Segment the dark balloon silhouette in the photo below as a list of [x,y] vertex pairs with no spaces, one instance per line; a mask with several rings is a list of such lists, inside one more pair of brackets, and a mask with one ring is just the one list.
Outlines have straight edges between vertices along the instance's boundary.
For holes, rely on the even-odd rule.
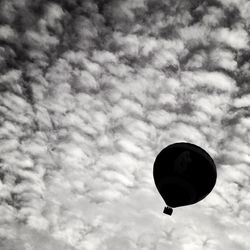
[[208,153],[201,148],[193,144],[184,142],[180,142],[169,145],[158,154],[154,163],[153,174],[156,187],[167,205],[163,212],[170,215],[174,212],[172,208],[194,204],[205,198],[212,190],[216,182],[217,175],[215,163]]

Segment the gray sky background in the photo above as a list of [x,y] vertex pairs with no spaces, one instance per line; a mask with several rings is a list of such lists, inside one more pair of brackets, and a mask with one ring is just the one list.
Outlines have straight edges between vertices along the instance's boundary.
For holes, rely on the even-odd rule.
[[[250,45],[249,41],[250,19],[250,2],[246,0],[185,1],[181,0],[85,0],[44,1],[38,0],[1,0],[0,5],[0,202],[0,250],[138,250],[177,250],[232,250],[250,250],[250,154],[250,120],[249,116],[250,96]],[[154,159],[162,148],[177,141],[186,141],[197,144],[209,152],[217,164],[218,176],[217,183],[212,193],[203,201],[192,206],[175,209],[172,217],[162,214],[164,203],[154,185],[152,170]]]

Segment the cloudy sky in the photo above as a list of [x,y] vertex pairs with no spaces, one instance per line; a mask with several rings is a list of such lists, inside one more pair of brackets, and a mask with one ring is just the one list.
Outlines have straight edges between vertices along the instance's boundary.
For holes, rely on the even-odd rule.
[[[159,250],[221,250],[250,250],[250,132],[250,62],[250,2],[246,0],[109,0],[0,0],[0,234],[0,250]],[[152,170],[155,157],[164,146],[179,141],[187,141],[202,146],[215,160],[218,173],[217,183],[211,194],[201,202],[191,206],[176,209],[171,217],[162,213],[164,204],[154,185]]]

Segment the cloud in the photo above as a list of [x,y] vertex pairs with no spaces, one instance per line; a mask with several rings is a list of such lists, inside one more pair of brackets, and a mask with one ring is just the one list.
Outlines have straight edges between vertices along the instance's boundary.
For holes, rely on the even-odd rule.
[[250,95],[243,95],[243,96],[234,100],[234,106],[238,108],[247,107],[250,105],[250,100],[249,102]]
[[203,86],[209,88],[217,89],[219,91],[227,91],[231,92],[237,89],[237,87],[235,84],[235,80],[224,74],[219,72],[211,72],[197,71],[195,72],[184,72],[183,75],[183,81],[184,81],[188,82],[185,84],[190,84],[192,88],[193,87]]
[[235,49],[247,49],[248,47],[248,36],[247,32],[243,29],[234,29],[230,30],[227,28],[220,28],[215,31],[213,37],[214,35],[214,39],[221,43],[223,43]]
[[[164,249],[248,249],[249,216],[249,140],[248,135],[250,124],[247,112],[249,104],[249,90],[247,77],[249,73],[248,1],[156,1],[152,0],[122,1],[21,1],[12,0],[0,2],[0,66],[0,182],[1,214],[5,215],[0,221],[0,249]],[[166,217],[162,212],[164,204],[154,185],[152,170],[154,159],[163,147],[177,141],[189,141],[201,146],[213,156],[217,164],[218,176],[217,183],[213,191],[205,200],[193,206],[175,209],[173,217]]]
[[[202,22],[206,25],[210,26],[215,27],[221,24],[219,23],[225,18],[225,14],[223,10],[224,9],[219,8],[215,6],[211,6],[211,7],[206,8],[207,12],[206,14],[202,16]],[[205,10],[205,8],[202,9]]]
[[8,25],[2,25],[4,26],[0,26],[0,40],[5,41],[7,42],[12,40],[15,39],[16,39],[16,38],[15,34],[16,35],[13,29]]
[[235,55],[230,51],[225,51],[217,49],[213,51],[212,51],[210,55],[211,59],[211,66],[214,67],[218,67],[227,70],[231,71],[235,71],[237,68],[237,63],[235,60]]
[[185,27],[182,29],[180,29],[180,35],[183,40],[187,42],[188,46],[195,46],[201,44],[206,45],[207,42],[209,42],[208,38],[210,32],[207,27],[199,25],[194,25],[189,27]]

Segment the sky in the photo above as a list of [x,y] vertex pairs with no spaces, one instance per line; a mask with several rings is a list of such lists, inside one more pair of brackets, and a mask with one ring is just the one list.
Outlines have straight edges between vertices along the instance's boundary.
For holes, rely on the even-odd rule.
[[[250,62],[250,2],[246,0],[100,0],[1,0],[0,5],[0,237],[0,250],[195,250],[245,250],[250,249],[250,139],[249,135],[250,125]],[[165,205],[155,186],[153,178],[153,165],[155,158],[162,148],[179,141],[194,143],[207,151],[216,163],[218,176],[216,185],[211,193],[202,201],[193,205],[175,209],[171,217],[162,213]]]

